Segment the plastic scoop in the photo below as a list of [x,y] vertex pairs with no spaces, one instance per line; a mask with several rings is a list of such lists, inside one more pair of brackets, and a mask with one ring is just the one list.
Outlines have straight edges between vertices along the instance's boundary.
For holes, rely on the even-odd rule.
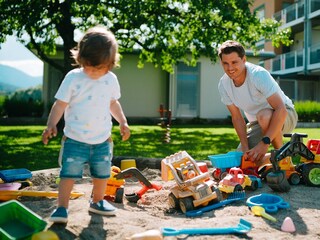
[[163,236],[174,236],[182,234],[195,235],[208,235],[229,234],[244,234],[250,231],[252,227],[251,223],[243,219],[240,219],[240,221],[238,225],[234,227],[218,228],[190,228],[182,229],[178,230],[173,228],[162,228],[162,232]]
[[264,208],[260,206],[253,206],[252,205],[251,210],[254,214],[256,216],[261,216],[271,221],[276,222],[277,220],[277,219],[266,213]]
[[200,216],[205,212],[210,211],[234,202],[236,201],[245,199],[245,192],[243,191],[238,191],[240,192],[235,192],[231,194],[230,195],[228,198],[217,203],[210,205],[204,207],[199,209],[188,211],[186,212],[186,216],[189,217],[195,217]]

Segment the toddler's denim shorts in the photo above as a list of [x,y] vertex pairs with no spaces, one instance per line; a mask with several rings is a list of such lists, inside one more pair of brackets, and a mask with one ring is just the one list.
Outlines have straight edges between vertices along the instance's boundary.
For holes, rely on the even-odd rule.
[[112,141],[105,140],[105,142],[98,144],[88,144],[74,140],[69,138],[65,138],[62,142],[61,153],[61,163],[60,178],[68,178],[77,179],[82,178],[85,163],[89,165],[90,172],[92,177],[100,179],[106,179],[110,177],[111,162],[112,154]]

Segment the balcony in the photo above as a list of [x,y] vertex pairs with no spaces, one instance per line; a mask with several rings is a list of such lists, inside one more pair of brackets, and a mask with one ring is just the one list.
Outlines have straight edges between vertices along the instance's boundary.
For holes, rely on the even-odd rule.
[[274,14],[273,17],[276,20],[280,22],[281,21],[283,25],[282,27],[289,27],[295,24],[302,22],[304,18],[304,1],[301,1],[294,4],[293,4],[286,8],[281,10],[281,11]]
[[304,57],[303,50],[298,50],[300,51],[295,51],[279,55],[275,58],[271,60],[271,72],[274,74],[284,75],[285,74],[295,73],[303,71],[304,61]]
[[320,0],[311,0],[310,5],[310,9],[309,13],[313,13],[319,11],[320,11]]
[[310,19],[315,17],[319,17],[320,15],[320,0],[311,0],[309,7],[309,12],[308,16]]
[[[298,2],[293,4],[286,8],[281,10],[281,11],[274,14],[273,17],[276,20],[280,22],[281,20],[282,24],[282,27],[290,27],[303,21],[304,17],[304,9],[305,3],[304,5],[304,0],[302,0]],[[316,16],[320,16],[320,0],[307,0],[309,1],[308,18],[312,18]]]
[[307,70],[320,70],[320,44],[315,44],[317,45],[313,45],[308,48],[308,58],[305,58],[305,54],[303,49],[290,52],[276,56],[274,59],[271,59],[271,68],[270,70],[272,74],[284,75],[287,74],[303,72],[304,70],[305,59],[307,60]]
[[317,69],[320,70],[320,44],[316,44],[308,48],[309,56],[309,63],[308,70],[313,70]]

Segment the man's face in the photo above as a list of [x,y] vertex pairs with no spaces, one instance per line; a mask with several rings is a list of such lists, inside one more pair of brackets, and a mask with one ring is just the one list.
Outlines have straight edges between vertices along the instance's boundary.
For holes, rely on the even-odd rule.
[[231,79],[236,80],[244,74],[245,68],[246,57],[245,56],[242,58],[239,57],[238,53],[234,52],[233,52],[229,54],[222,54],[221,59],[221,64],[225,72]]

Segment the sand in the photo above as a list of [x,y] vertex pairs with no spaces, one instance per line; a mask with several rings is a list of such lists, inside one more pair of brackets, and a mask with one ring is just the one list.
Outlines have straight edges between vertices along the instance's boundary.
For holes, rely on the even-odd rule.
[[[164,237],[165,240],[174,239],[197,239],[201,240],[210,239],[306,239],[320,239],[320,230],[319,226],[320,220],[320,193],[318,188],[301,185],[293,186],[288,193],[275,193],[266,183],[262,182],[262,187],[254,191],[246,191],[246,198],[263,193],[274,194],[279,196],[291,206],[286,209],[280,209],[271,215],[276,218],[277,223],[254,215],[248,207],[245,200],[236,202],[218,209],[205,213],[201,217],[191,218],[187,217],[182,212],[168,208],[168,197],[171,187],[175,185],[175,181],[163,182],[160,170],[154,169],[143,169],[142,173],[152,183],[163,186],[161,190],[149,189],[137,203],[128,202],[125,197],[122,203],[111,203],[118,208],[116,216],[105,217],[88,212],[90,194],[92,189],[91,180],[88,176],[75,184],[74,190],[82,192],[86,195],[70,201],[69,212],[69,222],[65,225],[53,224],[47,220],[56,206],[56,198],[34,197],[22,197],[18,200],[48,222],[47,229],[55,232],[61,240],[78,239],[99,240],[105,239],[116,240],[129,239],[132,235],[154,229],[159,230],[164,227],[169,227],[177,229],[188,228],[223,228],[234,227],[239,224],[240,218],[252,223],[252,229],[246,234],[237,235],[233,234],[215,235],[180,235],[176,237]],[[34,172],[31,180],[34,185],[28,189],[48,191],[49,190],[57,191],[56,178],[58,174],[58,168]],[[143,187],[136,179],[127,178],[124,189],[126,194],[135,193]],[[291,233],[281,231],[282,223],[286,217],[290,217],[293,221],[296,231]]]

